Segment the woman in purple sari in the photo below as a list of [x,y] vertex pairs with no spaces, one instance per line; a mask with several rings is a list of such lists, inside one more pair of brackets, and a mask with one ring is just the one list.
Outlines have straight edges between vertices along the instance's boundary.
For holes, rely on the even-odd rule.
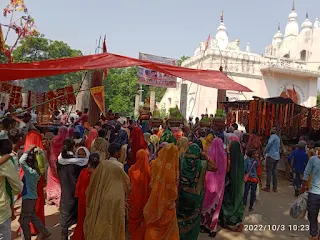
[[215,138],[212,143],[209,149],[209,156],[215,163],[218,169],[216,172],[207,172],[205,182],[205,193],[204,200],[202,208],[201,225],[201,231],[208,233],[210,237],[215,237],[217,232],[218,220],[219,215],[223,200],[225,185],[225,179],[227,168],[227,155],[223,145],[223,141],[219,138]]

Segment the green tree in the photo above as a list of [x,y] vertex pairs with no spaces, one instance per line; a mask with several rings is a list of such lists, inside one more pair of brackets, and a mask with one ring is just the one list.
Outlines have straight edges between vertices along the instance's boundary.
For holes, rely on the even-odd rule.
[[106,105],[107,109],[111,109],[115,112],[119,112],[123,116],[128,116],[133,114],[134,110],[135,101],[135,97],[137,93],[137,82],[138,78],[137,73],[137,67],[127,67],[129,68],[113,69],[109,69],[107,78],[102,82],[105,87],[105,91]]
[[[65,43],[61,41],[55,41],[42,37],[27,37],[21,41],[19,46],[13,51],[14,62],[30,62],[46,60],[51,59],[57,59],[65,57],[73,57],[82,55],[81,51],[73,49]],[[30,79],[23,81],[23,85],[25,90],[42,91],[47,91],[50,89],[54,89],[59,88],[78,83],[81,81],[81,72],[75,72],[77,73],[72,73],[60,75]]]
[[190,57],[183,55],[178,61],[178,66],[181,66],[183,64],[181,63],[188,59],[190,58]]
[[317,94],[317,106],[320,106],[320,91],[318,91]]

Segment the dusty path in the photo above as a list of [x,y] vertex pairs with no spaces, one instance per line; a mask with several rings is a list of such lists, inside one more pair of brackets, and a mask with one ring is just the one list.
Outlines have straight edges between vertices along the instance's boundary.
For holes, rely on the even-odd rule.
[[[279,193],[269,193],[261,192],[260,195],[261,202],[256,204],[255,209],[250,215],[247,211],[244,223],[246,225],[262,225],[269,229],[269,225],[275,228],[279,228],[278,226],[282,225],[285,227],[285,231],[268,231],[270,230],[262,231],[246,231],[242,234],[235,234],[223,229],[219,231],[218,236],[214,239],[223,240],[231,240],[235,239],[240,240],[260,240],[264,239],[283,240],[291,239],[304,240],[310,239],[308,231],[299,231],[289,230],[289,225],[296,225],[303,226],[308,225],[308,220],[293,220],[289,215],[290,206],[294,200],[292,187],[288,181],[280,181]],[[55,206],[45,206],[46,220],[46,225],[53,234],[49,239],[55,240],[60,238],[59,214]],[[18,227],[18,223],[16,221],[12,223],[12,227],[14,239],[21,239],[15,232]],[[198,240],[211,239],[205,234],[201,234]],[[254,222],[260,219],[261,221]],[[33,239],[37,239],[35,236]]]

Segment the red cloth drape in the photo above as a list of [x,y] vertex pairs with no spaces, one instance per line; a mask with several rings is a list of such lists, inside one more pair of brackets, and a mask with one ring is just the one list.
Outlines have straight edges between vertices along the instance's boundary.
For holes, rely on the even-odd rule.
[[84,70],[90,70],[112,68],[117,68],[135,66],[140,66],[191,81],[191,82],[208,87],[224,90],[230,90],[248,92],[252,92],[249,88],[237,83],[231,79],[224,73],[220,71],[206,70],[193,69],[174,66],[143,60],[128,57],[109,53],[102,53],[102,54],[82,56],[71,58],[63,58],[59,59],[28,63],[18,63],[0,64],[0,81],[18,80],[62,74]]

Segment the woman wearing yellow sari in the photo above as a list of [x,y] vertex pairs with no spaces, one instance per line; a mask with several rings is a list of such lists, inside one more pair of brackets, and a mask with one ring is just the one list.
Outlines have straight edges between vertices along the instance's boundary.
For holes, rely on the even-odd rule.
[[109,161],[102,161],[91,176],[90,183],[86,192],[87,198],[87,210],[84,227],[85,240],[125,240],[125,211],[126,193],[130,188],[130,183],[129,178],[122,169],[115,164]]
[[176,211],[176,201],[178,197],[177,183],[179,171],[178,166],[178,148],[172,144],[167,144],[158,154],[158,158],[152,161],[151,170],[151,179],[150,186],[152,190],[148,201],[144,209],[144,215],[146,226],[145,240],[179,240],[179,232]]
[[207,137],[203,138],[201,138],[201,141],[203,146],[203,150],[207,155],[208,153],[208,152],[214,138],[215,137],[211,134],[208,134]]

